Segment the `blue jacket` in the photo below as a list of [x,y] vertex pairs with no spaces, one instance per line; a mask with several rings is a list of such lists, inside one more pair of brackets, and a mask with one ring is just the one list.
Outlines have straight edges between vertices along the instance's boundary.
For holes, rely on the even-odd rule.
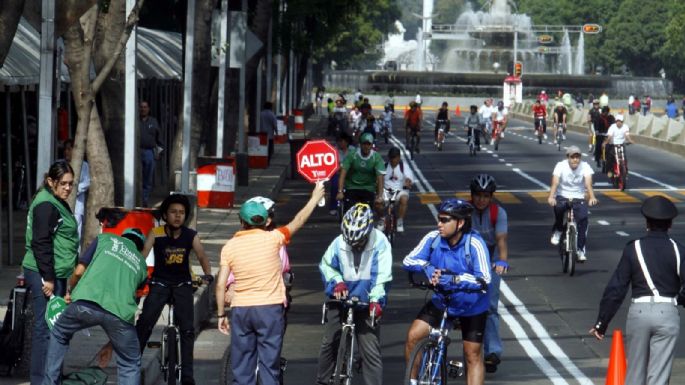
[[[405,257],[403,264],[405,270],[415,273],[424,273],[429,280],[436,269],[446,269],[457,273],[460,279],[456,284],[452,282],[453,275],[447,276],[441,280],[440,287],[446,290],[473,290],[478,292],[467,292],[457,291],[449,296],[448,315],[452,317],[478,315],[488,310],[489,302],[488,294],[480,292],[481,284],[477,279],[483,279],[487,285],[491,280],[491,273],[489,253],[485,243],[478,233],[472,230],[462,236],[459,242],[454,247],[450,247],[446,240],[440,236],[437,230],[427,234],[413,251]],[[445,306],[442,294],[435,293],[432,298],[432,302],[438,309],[443,310]],[[467,240],[469,244],[469,255],[467,258],[466,247]]]
[[362,251],[359,267],[355,270],[353,249],[343,240],[342,234],[335,238],[326,251],[319,265],[319,269],[321,273],[325,288],[325,293],[328,297],[332,297],[334,288],[338,283],[343,282],[347,285],[350,297],[356,296],[362,302],[378,302],[381,306],[385,306],[388,286],[392,279],[392,261],[391,246],[386,237],[380,230],[373,229],[369,236],[369,240]]

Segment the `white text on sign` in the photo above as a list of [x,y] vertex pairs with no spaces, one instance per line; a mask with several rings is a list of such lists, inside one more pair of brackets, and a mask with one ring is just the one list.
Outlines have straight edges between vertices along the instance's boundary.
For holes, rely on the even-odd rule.
[[315,154],[307,155],[301,158],[299,166],[300,169],[311,167],[319,167],[325,165],[330,166],[335,164],[335,154],[331,153],[319,153]]

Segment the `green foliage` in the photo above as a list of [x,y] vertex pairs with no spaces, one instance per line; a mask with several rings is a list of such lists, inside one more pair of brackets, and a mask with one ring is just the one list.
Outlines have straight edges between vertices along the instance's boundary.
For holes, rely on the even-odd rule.
[[666,26],[664,32],[666,40],[659,50],[658,55],[663,62],[665,71],[669,78],[673,79],[679,87],[685,87],[685,3],[680,0],[665,1],[668,5],[671,16],[670,20]]

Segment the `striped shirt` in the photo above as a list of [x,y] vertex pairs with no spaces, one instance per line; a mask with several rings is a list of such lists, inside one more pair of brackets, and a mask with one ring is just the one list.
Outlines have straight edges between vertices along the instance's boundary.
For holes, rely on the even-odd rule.
[[282,265],[279,253],[281,247],[289,242],[290,238],[289,230],[284,226],[273,231],[267,231],[260,229],[254,229],[239,231],[223,247],[221,253],[221,266],[227,266],[235,277],[235,293],[231,305],[233,307],[256,306],[278,304],[283,303],[286,295],[282,277]]

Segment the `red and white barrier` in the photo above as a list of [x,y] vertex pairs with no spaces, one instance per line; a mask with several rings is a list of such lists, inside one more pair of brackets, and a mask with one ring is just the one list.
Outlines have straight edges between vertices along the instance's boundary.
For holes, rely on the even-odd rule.
[[304,131],[304,114],[303,110],[295,109],[293,110],[294,120],[294,131]]
[[266,168],[268,167],[268,137],[266,133],[259,133],[259,134],[248,135],[248,167],[257,169]]
[[235,162],[234,158],[226,158],[213,163],[198,167],[197,172],[197,203],[198,207],[209,208],[228,208],[233,207],[234,201],[235,181],[236,175]]

